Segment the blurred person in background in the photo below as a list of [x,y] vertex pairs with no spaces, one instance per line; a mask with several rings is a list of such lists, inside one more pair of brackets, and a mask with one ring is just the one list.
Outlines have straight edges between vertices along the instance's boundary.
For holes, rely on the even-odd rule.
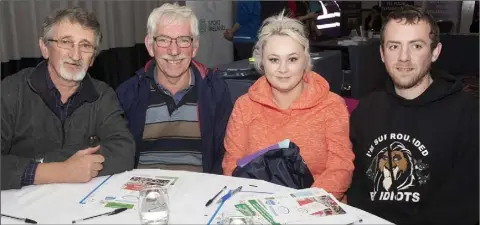
[[381,9],[378,5],[376,5],[372,7],[371,11],[367,17],[365,19],[364,24],[364,28],[367,32],[368,31],[372,30],[379,33],[382,26],[382,22]]
[[234,61],[251,58],[252,54],[254,45],[257,40],[257,33],[261,23],[260,18],[260,14],[261,10],[260,2],[255,0],[256,1],[237,1],[236,4],[235,23],[233,27],[224,31],[224,37],[228,40],[232,41],[234,46]]

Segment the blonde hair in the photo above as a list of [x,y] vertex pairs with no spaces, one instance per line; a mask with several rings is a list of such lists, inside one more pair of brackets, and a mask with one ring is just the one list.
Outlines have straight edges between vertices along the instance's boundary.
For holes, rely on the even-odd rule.
[[311,62],[311,58],[309,52],[309,42],[307,37],[305,28],[304,24],[300,21],[295,19],[290,18],[284,15],[284,10],[279,14],[268,18],[263,22],[258,35],[258,40],[255,45],[253,52],[254,64],[255,68],[260,74],[264,74],[263,64],[262,62],[263,50],[268,40],[273,36],[279,35],[280,36],[287,36],[298,42],[299,44],[303,46],[306,59],[306,70],[311,70],[312,66]]
[[153,35],[156,31],[157,24],[161,21],[164,23],[169,24],[178,21],[185,20],[190,22],[190,30],[193,37],[195,44],[195,41],[199,40],[199,35],[198,20],[192,9],[186,6],[181,6],[176,3],[172,4],[166,3],[159,7],[154,9],[150,14],[147,21],[147,33],[149,36],[149,44],[153,44]]

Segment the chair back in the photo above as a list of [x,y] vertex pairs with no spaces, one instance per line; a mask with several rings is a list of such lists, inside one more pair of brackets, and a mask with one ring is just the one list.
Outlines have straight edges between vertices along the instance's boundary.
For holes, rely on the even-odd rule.
[[233,104],[234,102],[241,96],[247,93],[250,86],[256,81],[251,80],[233,79],[225,79],[226,83],[227,83],[230,94],[230,96]]
[[440,20],[436,22],[439,28],[440,33],[445,33],[447,34],[452,32],[452,29],[454,25],[453,21],[447,20]]

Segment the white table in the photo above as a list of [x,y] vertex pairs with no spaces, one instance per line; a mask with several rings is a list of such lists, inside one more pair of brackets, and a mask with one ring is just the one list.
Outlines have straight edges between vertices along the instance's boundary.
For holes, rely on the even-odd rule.
[[[278,193],[293,190],[288,188],[263,181],[183,171],[173,171],[153,169],[144,170],[135,170],[115,175],[108,180],[108,185],[102,186],[108,188],[119,187],[132,175],[155,175],[180,177],[179,179],[169,192],[170,204],[170,224],[206,224],[217,207],[213,204],[209,207],[205,207],[206,202],[225,185],[230,189],[243,185],[242,193],[234,196],[232,200],[246,194],[253,195],[247,191],[268,192]],[[80,204],[80,200],[107,177],[99,177],[86,184],[56,184],[28,186],[18,190],[1,191],[1,213],[21,217],[25,217],[35,220],[40,224],[70,224],[74,220],[110,211],[113,209],[104,208],[99,204],[94,203]],[[84,224],[141,224],[137,210],[128,210],[120,214],[112,216],[106,216],[82,222]],[[346,211],[362,218],[364,224],[389,224],[390,222],[356,208],[342,204]],[[2,217],[1,224],[20,224],[24,222]],[[114,185],[117,182],[119,186]]]

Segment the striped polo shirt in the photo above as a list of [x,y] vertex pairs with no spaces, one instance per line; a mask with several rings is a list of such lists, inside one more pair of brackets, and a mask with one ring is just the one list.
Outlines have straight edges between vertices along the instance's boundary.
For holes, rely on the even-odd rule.
[[190,68],[190,83],[188,87],[178,92],[174,95],[157,82],[155,72],[147,73],[150,83],[150,90],[144,130],[142,140],[142,144],[139,159],[139,168],[150,168],[173,169],[185,170],[203,172],[202,161],[202,154],[200,150],[200,129],[198,120],[197,99],[198,99],[193,72]]

